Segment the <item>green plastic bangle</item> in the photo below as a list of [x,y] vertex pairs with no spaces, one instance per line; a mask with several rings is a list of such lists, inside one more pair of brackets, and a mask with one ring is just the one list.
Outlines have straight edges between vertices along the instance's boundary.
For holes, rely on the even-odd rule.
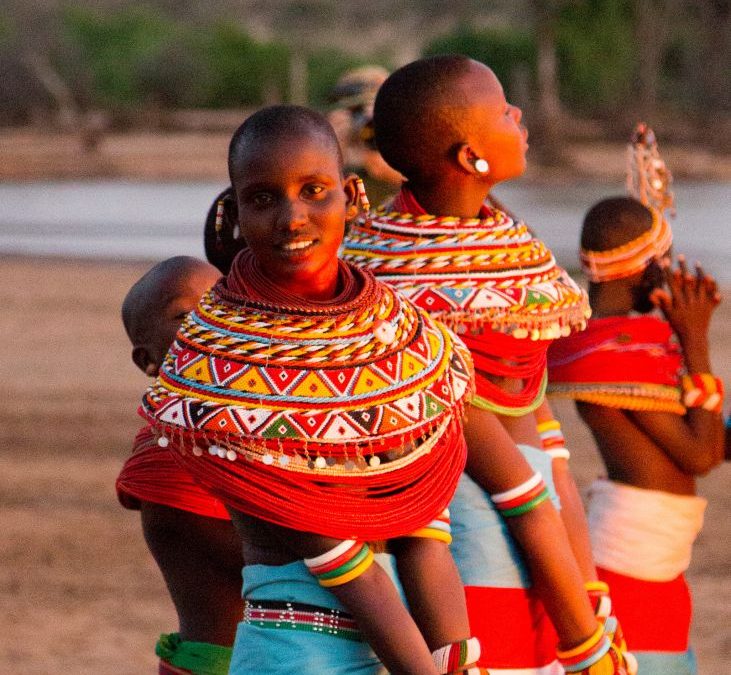
[[364,544],[359,552],[352,558],[341,565],[334,569],[316,576],[318,580],[326,580],[338,577],[348,572],[364,560],[370,550],[368,545]]
[[547,488],[544,488],[537,496],[524,504],[500,512],[502,516],[509,517],[521,515],[532,510],[549,497],[549,493]]

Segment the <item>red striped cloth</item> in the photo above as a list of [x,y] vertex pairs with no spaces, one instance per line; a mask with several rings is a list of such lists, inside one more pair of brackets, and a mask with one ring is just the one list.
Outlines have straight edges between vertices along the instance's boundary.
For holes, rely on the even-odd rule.
[[543,667],[555,661],[558,638],[542,603],[533,589],[482,587],[464,586],[472,636],[480,639],[482,655],[477,665],[484,667],[498,669]]
[[610,585],[613,611],[621,623],[627,643],[632,651],[673,652],[686,652],[689,645],[689,633],[692,615],[692,602],[688,585],[683,574],[670,581],[662,582],[641,580],[597,567],[598,577]]

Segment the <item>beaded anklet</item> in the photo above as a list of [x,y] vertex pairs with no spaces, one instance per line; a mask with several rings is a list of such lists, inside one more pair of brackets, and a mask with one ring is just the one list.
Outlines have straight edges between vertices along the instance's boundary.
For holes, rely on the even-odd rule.
[[570,457],[570,452],[565,446],[565,438],[562,432],[560,421],[553,419],[537,424],[537,430],[542,442],[542,449],[549,455],[554,458],[563,458],[568,460]]
[[611,640],[604,632],[604,627],[601,623],[592,635],[586,640],[574,648],[567,650],[557,650],[557,658],[567,673],[579,672],[588,668],[598,662],[610,651],[611,645]]
[[417,537],[433,539],[449,544],[452,542],[450,519],[449,509],[445,509],[439,516],[423,527],[408,535],[410,537]]
[[687,408],[700,407],[708,411],[715,413],[721,413],[723,404],[724,388],[722,380],[714,376],[710,373],[693,373],[682,376],[681,381],[681,386],[683,393],[683,403]]
[[440,675],[450,675],[454,673],[471,673],[472,669],[479,673],[479,669],[475,669],[468,667],[472,664],[475,664],[479,659],[481,655],[481,647],[479,639],[475,637],[452,643],[433,651],[432,658],[435,666]]
[[522,515],[532,510],[549,497],[549,493],[541,474],[537,472],[522,484],[502,493],[491,495],[491,500],[503,517],[510,517]]
[[304,561],[310,572],[317,578],[320,585],[324,587],[332,587],[345,584],[361,575],[370,567],[374,560],[374,556],[367,543],[350,540],[345,540],[329,551],[314,558],[306,559]]

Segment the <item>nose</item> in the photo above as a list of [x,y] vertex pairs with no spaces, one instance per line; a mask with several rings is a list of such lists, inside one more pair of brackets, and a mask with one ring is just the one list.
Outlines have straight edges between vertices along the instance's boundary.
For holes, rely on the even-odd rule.
[[298,199],[285,199],[283,203],[278,215],[278,225],[281,230],[292,232],[297,230],[304,226],[307,222],[307,214],[305,205]]
[[510,113],[517,125],[521,121],[522,117],[522,110],[518,107],[514,105],[510,105]]

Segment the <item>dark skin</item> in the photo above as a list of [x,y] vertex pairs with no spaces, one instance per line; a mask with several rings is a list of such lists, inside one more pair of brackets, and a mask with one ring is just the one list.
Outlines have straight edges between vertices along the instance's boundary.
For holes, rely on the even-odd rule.
[[[143,500],[140,506],[142,528],[148,547],[160,569],[177,612],[180,636],[183,640],[231,646],[243,611],[241,595],[241,570],[244,563],[240,541],[230,521],[207,517]],[[221,276],[214,267],[200,261],[192,261],[186,265],[165,274],[151,275],[149,294],[168,300],[151,315],[147,307],[139,309],[138,322],[147,322],[144,340],[135,340],[132,357],[137,366],[151,377],[157,374],[165,354],[186,314],[194,308],[203,293]]]
[[[684,495],[695,494],[697,477],[705,474],[724,460],[725,442],[722,416],[700,408],[690,408],[684,416],[669,413],[619,410],[578,402],[579,413],[590,428],[606,465],[608,477],[612,480],[642,488]],[[677,267],[673,269],[667,260],[663,266],[665,286],[648,292],[648,300],[661,311],[678,337],[688,372],[711,372],[707,334],[711,317],[721,298],[714,280],[698,265],[694,274],[689,271],[684,259],[679,255]],[[635,304],[640,275],[614,281],[615,289],[603,288],[609,284],[595,284],[593,291],[595,316],[600,317],[628,314]]]
[[[318,131],[288,137],[253,139],[240,153],[232,170],[232,180],[240,221],[240,230],[264,271],[280,289],[310,300],[328,300],[338,294],[337,253],[344,233],[345,221],[357,214],[355,181],[353,176],[343,177],[337,154],[330,141]],[[427,597],[419,604],[418,595],[426,590],[417,582],[404,585],[407,598],[424,612],[434,611],[436,616],[425,617],[416,613],[423,635],[406,609],[390,579],[378,564],[373,564],[362,575],[347,583],[330,589],[356,619],[362,632],[390,673],[422,675],[436,674],[430,651],[449,642],[469,637],[469,628],[459,578],[446,546],[426,540],[414,539],[397,545],[397,558],[426,557],[433,563],[440,564],[442,586],[456,591],[446,598],[447,606],[437,608]],[[340,540],[278,526],[231,509],[232,520],[243,542],[243,554],[249,564],[281,565],[319,555],[336,547]]]
[[[424,209],[431,214],[470,217],[478,216],[494,184],[522,175],[526,165],[527,132],[521,124],[522,111],[506,102],[501,84],[490,69],[473,61],[468,73],[454,78],[452,86],[464,102],[458,112],[463,131],[462,137],[447,139],[445,152],[440,157],[429,157],[413,176],[408,176],[408,186]],[[523,550],[535,584],[558,633],[561,646],[567,649],[582,642],[596,631],[597,623],[583,586],[584,578],[596,578],[592,561],[583,575],[574,552],[574,547],[591,560],[588,536],[573,547],[561,517],[576,501],[559,492],[566,505],[560,515],[549,501],[530,512],[506,521],[511,533]],[[516,445],[521,442],[540,448],[534,413],[519,417],[500,416],[472,407],[467,412],[465,434],[468,444],[467,473],[489,494],[499,493],[522,483],[533,475],[533,470]],[[521,381],[501,378],[494,381],[505,389],[513,392],[523,386]],[[486,159],[490,170],[483,174],[476,169],[477,159]],[[455,97],[445,93],[445,107],[451,106]],[[559,480],[556,487],[562,489],[567,482]],[[580,536],[586,532],[586,527],[578,530]],[[577,514],[585,521],[582,508]]]

